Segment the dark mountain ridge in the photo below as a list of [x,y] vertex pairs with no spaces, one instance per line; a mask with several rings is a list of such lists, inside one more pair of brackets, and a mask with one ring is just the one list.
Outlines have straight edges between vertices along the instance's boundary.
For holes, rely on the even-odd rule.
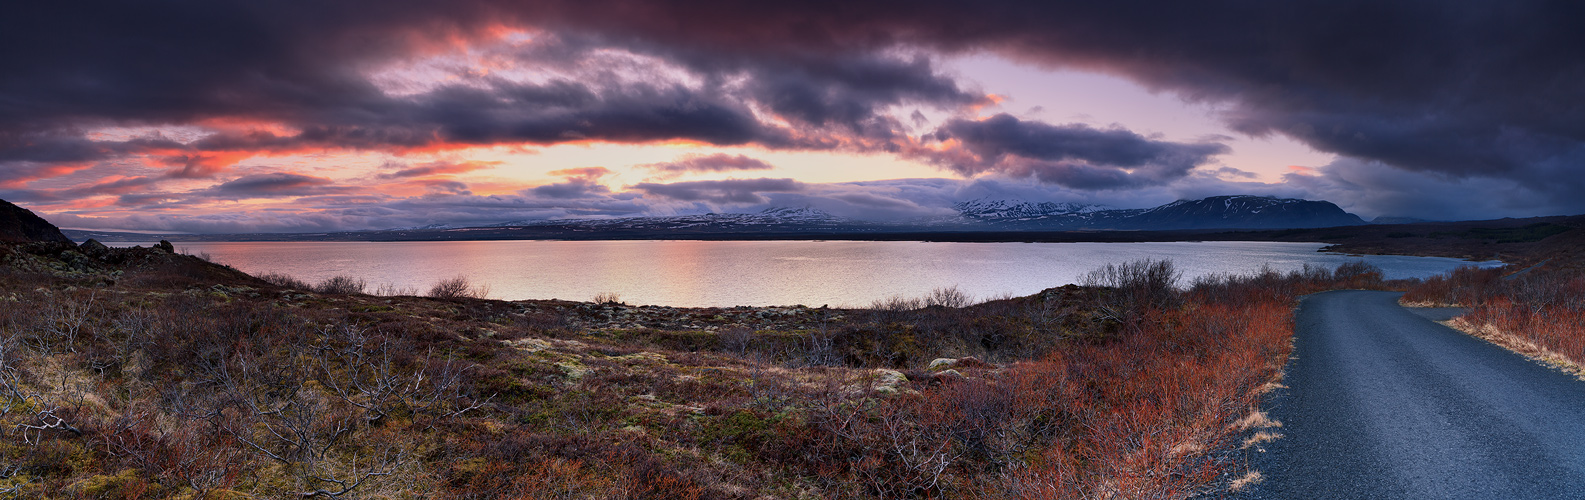
[[1063,203],[1009,203],[1002,201],[977,200],[956,205],[961,215],[959,220],[966,226],[985,225],[1000,230],[1135,230],[1164,231],[1208,229],[1285,229],[1347,226],[1366,224],[1363,220],[1329,202],[1242,195],[1208,197],[1197,200],[1181,200],[1148,209],[1116,209],[1095,205],[1082,205]]
[[871,238],[888,239],[901,234],[956,234],[1084,231],[1089,232],[1187,231],[1315,228],[1362,225],[1366,222],[1329,202],[1254,196],[1219,196],[1196,200],[1182,200],[1149,209],[1116,209],[1098,205],[982,199],[956,204],[956,217],[883,222],[840,217],[812,208],[772,208],[756,213],[715,213],[694,215],[534,221],[503,225],[452,228],[436,227],[374,231],[290,234],[160,235],[78,231],[68,231],[75,239],[96,238],[107,241],[149,241],[162,238],[181,241],[227,241],[312,240],[358,241],[522,239],[708,239]]

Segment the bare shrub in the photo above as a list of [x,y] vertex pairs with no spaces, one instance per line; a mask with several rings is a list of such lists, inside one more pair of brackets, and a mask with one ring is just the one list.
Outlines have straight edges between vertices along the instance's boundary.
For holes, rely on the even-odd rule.
[[843,357],[837,353],[834,337],[823,324],[818,330],[812,331],[802,340],[805,357],[804,362],[811,366],[840,366]]
[[49,302],[42,312],[40,325],[43,335],[36,337],[37,347],[46,352],[52,352],[58,348],[63,352],[77,352],[78,337],[85,334],[92,325],[94,319],[100,317],[95,308],[96,294],[91,291],[85,298],[80,294],[65,294]]
[[1384,271],[1378,267],[1360,260],[1348,262],[1338,266],[1333,273],[1333,279],[1339,282],[1340,286],[1363,288],[1375,284],[1379,284],[1384,276]]
[[320,378],[318,382],[348,404],[361,410],[366,421],[376,424],[395,412],[414,417],[447,418],[479,409],[489,400],[479,402],[465,396],[461,388],[466,365],[450,360],[432,362],[428,354],[405,367],[394,359],[398,351],[388,339],[369,336],[355,325],[343,324],[320,331],[320,343],[311,347],[317,358]]
[[904,297],[899,295],[895,295],[890,297],[873,301],[869,307],[872,310],[880,311],[903,312],[914,310],[924,307],[923,301],[919,299]]
[[367,284],[364,280],[345,275],[338,275],[325,280],[315,287],[314,291],[321,293],[347,295],[364,293]]
[[361,421],[341,403],[314,390],[310,380],[298,374],[281,381],[262,382],[272,377],[257,373],[258,368],[239,362],[236,369],[226,369],[219,380],[223,385],[228,405],[209,413],[210,425],[264,458],[280,463],[293,473],[298,497],[337,497],[357,489],[370,480],[389,476],[413,460],[411,451],[398,445],[375,446],[373,442],[362,445],[368,451],[350,453],[351,459],[342,464],[344,438],[360,429]]
[[434,298],[476,298],[481,299],[487,297],[489,293],[489,287],[482,285],[473,285],[466,276],[459,275],[455,277],[443,280],[432,286],[427,295]]
[[618,294],[614,292],[601,292],[592,297],[591,301],[596,304],[605,305],[620,305],[624,304]]
[[1111,289],[1109,293],[1103,294],[1098,305],[1104,314],[1121,321],[1127,321],[1137,317],[1141,312],[1150,309],[1162,309],[1174,306],[1179,300],[1176,287],[1181,278],[1181,272],[1177,271],[1170,260],[1145,259],[1121,264],[1108,264],[1104,267],[1090,272],[1081,278],[1081,284],[1088,287],[1103,287]]
[[939,306],[954,309],[965,307],[972,303],[970,297],[957,286],[954,285],[949,287],[939,287],[932,290],[923,300],[925,307]]
[[868,307],[871,316],[876,323],[887,323],[899,321],[905,318],[908,312],[923,308],[925,303],[920,299],[906,297],[899,295],[895,295],[887,298],[874,300]]
[[311,290],[314,288],[307,283],[294,277],[280,273],[266,273],[255,276],[259,279],[273,285],[284,288],[302,290]]
[[732,327],[722,330],[719,334],[723,350],[742,356],[746,355],[750,346],[753,344],[754,336],[754,331],[748,328],[740,327]]
[[400,287],[394,284],[388,283],[382,283],[375,288],[374,295],[387,297],[406,296],[418,296],[419,292],[417,288],[407,287]]

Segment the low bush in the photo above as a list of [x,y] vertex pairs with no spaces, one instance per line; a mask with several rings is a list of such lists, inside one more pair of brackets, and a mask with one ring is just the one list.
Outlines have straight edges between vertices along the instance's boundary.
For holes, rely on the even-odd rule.
[[482,285],[475,285],[465,276],[458,276],[443,280],[432,286],[426,295],[433,298],[451,299],[468,298],[479,299],[486,298],[489,294],[489,287]]
[[327,279],[313,288],[313,290],[319,293],[348,295],[349,294],[363,294],[367,285],[364,280],[344,275],[339,275]]
[[1454,321],[1465,330],[1521,353],[1556,363],[1585,376],[1585,273],[1545,267],[1511,275],[1512,269],[1462,267],[1444,276],[1433,277],[1410,289],[1401,300],[1408,304],[1468,307],[1470,311]]
[[277,273],[265,273],[257,276],[259,279],[272,285],[284,288],[300,290],[313,290],[312,286],[303,281],[288,275]]

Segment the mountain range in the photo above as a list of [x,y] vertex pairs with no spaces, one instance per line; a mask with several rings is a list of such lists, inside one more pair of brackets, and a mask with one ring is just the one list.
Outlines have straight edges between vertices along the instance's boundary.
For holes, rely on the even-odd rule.
[[836,216],[814,208],[776,207],[753,213],[718,213],[602,219],[573,219],[511,222],[478,227],[448,227],[439,225],[378,231],[300,234],[159,235],[66,230],[66,235],[78,240],[92,237],[107,241],[140,241],[163,238],[186,241],[209,240],[261,241],[266,240],[452,240],[475,239],[608,239],[695,238],[730,239],[735,236],[751,238],[887,235],[922,233],[999,233],[1081,231],[1172,231],[1225,229],[1292,229],[1363,225],[1367,222],[1329,202],[1241,195],[1178,201],[1147,209],[1120,209],[1090,204],[1060,203],[985,198],[955,204],[952,216],[896,221],[872,221]]
[[954,205],[969,226],[980,224],[1003,230],[1181,230],[1204,229],[1278,229],[1328,227],[1366,224],[1359,216],[1347,213],[1331,202],[1242,195],[1210,197],[1196,200],[1181,200],[1148,209],[1115,209],[1098,205],[1082,205],[1067,203],[1035,203],[1000,200],[977,200]]

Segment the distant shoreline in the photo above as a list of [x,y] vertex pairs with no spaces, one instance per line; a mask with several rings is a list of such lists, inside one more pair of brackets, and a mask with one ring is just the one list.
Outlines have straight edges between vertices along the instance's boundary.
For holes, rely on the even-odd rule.
[[1585,222],[1585,216],[1514,219],[1283,229],[1225,229],[1054,231],[1002,230],[966,231],[885,231],[872,228],[831,231],[764,228],[756,231],[623,229],[597,230],[565,226],[532,226],[311,233],[169,234],[74,230],[61,230],[77,243],[92,238],[105,242],[140,242],[164,240],[180,242],[360,241],[364,242],[545,240],[549,241],[646,240],[726,241],[902,241],[1016,243],[1252,241],[1259,242],[1302,242],[1326,244],[1322,251],[1352,254],[1449,257],[1476,261],[1499,260],[1513,264],[1532,265],[1540,253],[1559,250],[1551,247],[1578,239]]

